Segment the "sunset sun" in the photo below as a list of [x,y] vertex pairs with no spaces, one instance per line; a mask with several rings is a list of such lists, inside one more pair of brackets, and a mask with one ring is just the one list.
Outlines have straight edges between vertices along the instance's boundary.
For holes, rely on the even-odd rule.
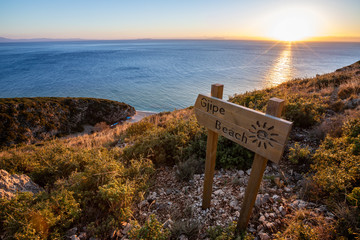
[[317,34],[316,30],[316,26],[318,22],[317,17],[313,13],[303,10],[296,9],[296,11],[292,10],[288,10],[278,13],[272,18],[271,27],[269,27],[269,37],[276,40],[285,41],[300,41],[305,40],[312,37]]

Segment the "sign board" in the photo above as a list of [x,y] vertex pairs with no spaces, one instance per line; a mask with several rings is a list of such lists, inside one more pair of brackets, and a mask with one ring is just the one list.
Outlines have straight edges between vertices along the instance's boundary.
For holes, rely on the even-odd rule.
[[242,106],[227,102],[221,99],[223,94],[223,85],[214,83],[211,87],[211,97],[199,94],[194,107],[196,117],[199,123],[208,128],[208,133],[206,154],[204,183],[202,209],[210,208],[213,179],[215,168],[218,134],[219,134],[233,141],[254,152],[255,154],[249,179],[241,209],[236,231],[237,236],[246,230],[261,182],[267,163],[268,159],[276,163],[281,159],[292,124],[291,122],[279,118],[284,105],[284,101],[280,99],[274,98],[270,99],[267,106],[266,114]]
[[278,163],[282,156],[289,133],[291,129],[292,123],[288,121],[257,111],[238,105],[216,98],[199,94],[195,104],[195,114],[199,123],[209,129],[231,140],[256,153],[276,163]]

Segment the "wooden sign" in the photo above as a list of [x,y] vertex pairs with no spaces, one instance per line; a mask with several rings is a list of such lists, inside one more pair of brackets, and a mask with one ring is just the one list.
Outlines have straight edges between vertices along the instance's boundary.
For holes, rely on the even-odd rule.
[[219,134],[235,142],[256,153],[254,159],[250,176],[246,190],[244,200],[241,209],[236,231],[236,235],[239,235],[246,230],[261,182],[268,160],[278,163],[283,153],[287,139],[291,129],[292,123],[283,119],[279,118],[283,109],[284,101],[280,99],[274,98],[270,99],[268,103],[266,114],[238,105],[221,100],[223,93],[223,85],[219,84],[213,84],[211,90],[211,97],[199,94],[195,104],[195,114],[198,122],[208,128],[208,132],[206,156],[204,186],[202,208],[205,209],[210,207],[213,180],[215,165],[218,135]]
[[195,114],[199,123],[209,129],[217,133],[274,162],[278,163],[283,153],[286,141],[292,125],[291,122],[238,105],[213,97],[209,97],[201,94],[199,94],[195,104]]

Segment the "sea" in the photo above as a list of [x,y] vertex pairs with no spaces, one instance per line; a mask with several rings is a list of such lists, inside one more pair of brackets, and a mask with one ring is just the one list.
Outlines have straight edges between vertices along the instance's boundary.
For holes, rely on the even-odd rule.
[[184,108],[193,105],[199,93],[210,94],[211,84],[217,83],[224,84],[224,100],[235,94],[275,86],[283,82],[297,78],[313,77],[319,74],[331,72],[360,60],[360,43],[312,42],[292,42],[209,40],[120,40],[118,41],[67,41],[37,42],[18,42],[0,43],[0,98],[52,96],[57,97],[90,97],[108,99],[128,103],[140,111],[158,112]]

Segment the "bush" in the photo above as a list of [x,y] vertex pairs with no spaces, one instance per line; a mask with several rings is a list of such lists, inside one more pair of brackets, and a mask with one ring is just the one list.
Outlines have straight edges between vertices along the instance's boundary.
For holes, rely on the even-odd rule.
[[199,173],[203,172],[204,168],[204,160],[195,158],[196,157],[190,157],[189,159],[184,162],[180,162],[177,164],[177,168],[176,175],[177,179],[183,181],[187,181],[193,178],[193,176],[195,173]]
[[293,121],[294,126],[305,128],[310,127],[314,125],[319,122],[320,122],[321,114],[321,113],[325,111],[322,109],[316,108],[313,103],[310,102],[306,102],[297,101],[293,102],[290,102],[286,104],[285,109],[285,118],[288,120]]
[[24,239],[50,239],[59,238],[63,235],[65,230],[68,228],[79,218],[81,211],[79,204],[73,197],[73,193],[65,189],[61,189],[50,193],[42,192],[33,197],[31,193],[21,193],[11,200],[0,199],[0,217],[1,221],[0,226],[0,230],[5,234],[5,238]]
[[289,151],[289,155],[288,157],[291,162],[295,164],[301,163],[301,164],[306,162],[310,159],[311,159],[310,151],[308,147],[302,148],[299,143],[295,142],[294,147],[290,147]]
[[150,215],[150,218],[146,221],[144,225],[140,227],[138,223],[137,222],[133,222],[134,227],[130,230],[128,235],[130,239],[143,240],[163,240],[167,239],[170,235],[170,231],[167,229],[163,229],[162,224],[158,222],[154,215]]
[[353,188],[358,186],[360,179],[360,119],[354,119],[346,121],[343,128],[343,135],[339,138],[335,138],[327,136],[314,155],[313,158],[314,163],[311,167],[315,172],[313,179],[319,186],[332,195],[336,195],[347,192],[351,192]]

